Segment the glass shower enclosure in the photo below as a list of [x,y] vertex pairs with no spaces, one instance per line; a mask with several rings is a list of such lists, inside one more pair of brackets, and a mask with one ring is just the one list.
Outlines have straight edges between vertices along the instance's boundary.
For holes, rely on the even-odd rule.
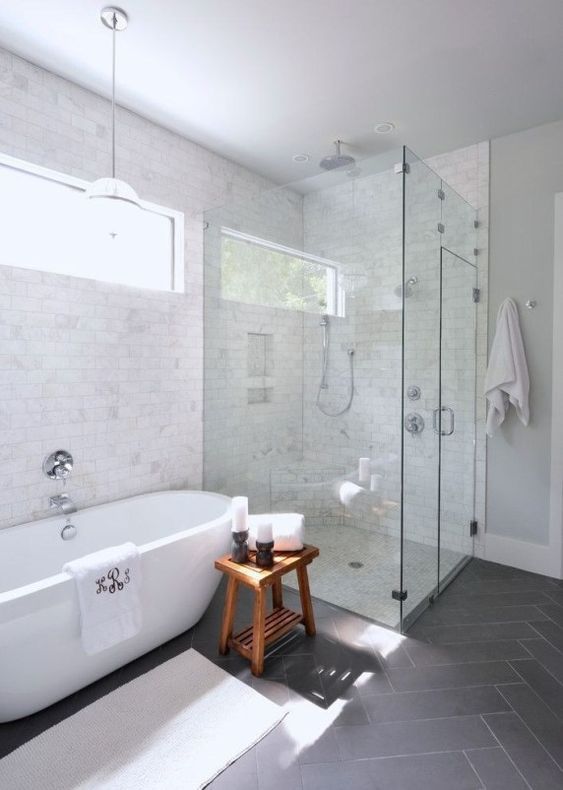
[[473,554],[475,455],[475,348],[477,281],[475,251],[476,211],[410,150],[405,148],[253,196],[237,195],[230,204],[205,213],[204,487],[230,495],[248,495],[251,513],[297,512],[305,514],[306,540],[320,548],[320,556],[310,568],[312,595],[404,632],[429,603],[446,586]]

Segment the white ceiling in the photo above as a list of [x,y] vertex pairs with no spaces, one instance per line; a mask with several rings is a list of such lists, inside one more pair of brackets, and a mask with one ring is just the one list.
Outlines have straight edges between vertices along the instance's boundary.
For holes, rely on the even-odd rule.
[[[129,29],[118,40],[118,102],[230,158],[281,182],[311,174],[336,137],[349,141],[356,156],[367,156],[405,143],[424,157],[563,117],[563,0],[275,0],[122,0],[130,16]],[[0,45],[93,90],[109,95],[111,33],[98,22],[102,0],[6,0],[0,4]],[[398,126],[394,134],[384,137],[372,133],[375,122],[391,120]],[[293,153],[310,153],[311,163],[298,165],[292,162]]]

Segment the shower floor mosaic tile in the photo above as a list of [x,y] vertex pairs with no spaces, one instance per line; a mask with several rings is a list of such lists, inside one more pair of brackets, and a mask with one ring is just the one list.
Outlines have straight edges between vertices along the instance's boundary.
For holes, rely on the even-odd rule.
[[[306,541],[320,548],[320,555],[308,569],[312,594],[318,598],[396,628],[399,623],[399,603],[391,598],[391,590],[400,588],[400,539],[354,527],[306,526]],[[416,607],[433,589],[437,580],[437,564],[436,547],[410,541],[405,541],[404,574],[405,587],[408,591],[408,612]],[[463,555],[442,548],[440,554],[441,577],[445,576],[459,564]],[[285,584],[297,590],[297,583],[289,576]]]

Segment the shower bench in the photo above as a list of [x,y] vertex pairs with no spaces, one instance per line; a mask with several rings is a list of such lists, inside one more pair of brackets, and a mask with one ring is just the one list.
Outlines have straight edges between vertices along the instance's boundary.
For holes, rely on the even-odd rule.
[[[251,661],[251,672],[258,677],[263,672],[265,647],[282,637],[302,622],[308,635],[313,636],[316,632],[307,571],[307,567],[319,553],[319,548],[306,544],[301,552],[274,553],[274,567],[266,569],[257,567],[255,560],[255,552],[249,552],[248,563],[240,564],[232,561],[230,555],[226,555],[215,561],[215,568],[227,576],[227,588],[220,635],[219,652],[224,655],[230,648]],[[253,614],[253,623],[233,636],[233,628],[239,584],[249,587],[254,593]],[[283,606],[282,577],[293,570],[297,573],[301,606],[300,614]],[[271,587],[273,610],[266,615],[266,600],[268,588]]]

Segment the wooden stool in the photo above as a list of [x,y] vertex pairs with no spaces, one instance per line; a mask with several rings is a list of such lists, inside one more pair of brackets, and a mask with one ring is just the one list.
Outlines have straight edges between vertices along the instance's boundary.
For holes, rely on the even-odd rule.
[[[262,674],[264,667],[264,648],[287,633],[300,623],[304,624],[307,635],[313,636],[316,632],[307,572],[307,566],[319,553],[319,549],[307,544],[302,551],[290,553],[275,553],[273,568],[265,569],[257,567],[255,561],[255,552],[249,552],[249,561],[244,564],[234,563],[229,554],[215,561],[215,568],[223,572],[228,579],[219,646],[219,652],[224,655],[232,648],[242,656],[251,660],[251,672],[257,676]],[[239,583],[254,590],[253,624],[234,636],[232,634]],[[295,612],[283,606],[282,587],[281,577],[292,571],[297,571],[302,613]],[[266,595],[269,586],[272,590],[273,611],[266,616]]]

